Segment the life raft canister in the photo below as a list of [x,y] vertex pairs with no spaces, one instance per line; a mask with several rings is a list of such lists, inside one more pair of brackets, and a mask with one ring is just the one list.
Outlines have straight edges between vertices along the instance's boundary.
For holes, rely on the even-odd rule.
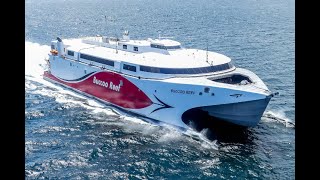
[[53,55],[57,55],[58,53],[58,51],[54,49],[53,49],[49,52],[53,54]]

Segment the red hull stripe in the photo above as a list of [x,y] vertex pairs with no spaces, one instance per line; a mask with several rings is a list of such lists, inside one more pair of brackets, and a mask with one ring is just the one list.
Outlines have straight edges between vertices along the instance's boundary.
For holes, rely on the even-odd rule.
[[131,82],[122,76],[118,74],[110,72],[101,72],[95,73],[90,76],[84,80],[79,82],[67,82],[60,79],[56,77],[50,73],[46,71],[44,73],[44,77],[49,78],[55,81],[79,90],[86,93],[94,96],[106,101],[124,108],[139,109],[147,107],[153,104],[149,97],[147,95]]

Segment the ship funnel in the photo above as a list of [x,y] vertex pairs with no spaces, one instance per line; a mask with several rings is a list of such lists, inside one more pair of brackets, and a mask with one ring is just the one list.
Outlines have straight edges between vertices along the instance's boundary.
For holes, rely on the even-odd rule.
[[129,32],[127,29],[125,32],[124,30],[123,39],[124,40],[129,41],[130,39]]
[[57,42],[58,40],[57,45],[58,56],[64,56],[65,54],[64,49],[64,45],[62,41],[58,36],[57,38]]

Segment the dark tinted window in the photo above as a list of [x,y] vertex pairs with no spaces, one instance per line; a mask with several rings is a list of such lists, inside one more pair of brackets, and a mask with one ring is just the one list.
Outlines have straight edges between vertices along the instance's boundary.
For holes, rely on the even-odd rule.
[[182,47],[178,46],[166,46],[166,49],[180,49]]
[[171,49],[179,49],[182,47],[178,46],[166,46],[154,44],[150,44],[151,47],[153,48],[166,49],[164,50]]
[[168,49],[166,47],[162,45],[153,44],[149,45],[153,48],[166,49]]
[[92,61],[103,64],[105,64],[110,66],[114,66],[114,61],[107,60],[105,59],[92,56],[84,54],[81,54],[80,57],[81,58]]
[[127,45],[123,45],[123,49],[127,49]]
[[138,47],[134,47],[134,51],[138,51]]
[[213,81],[222,83],[233,84],[237,84],[242,83],[240,82],[244,80],[248,82],[246,83],[252,83],[252,82],[248,77],[241,75],[233,75],[229,77],[225,77],[220,79],[215,79],[211,81]]
[[204,67],[196,68],[161,68],[145,66],[140,66],[140,71],[156,73],[169,74],[201,74],[213,72],[221,71],[229,69],[233,67],[234,66],[230,63],[225,63],[227,64],[220,64],[222,65]]
[[123,69],[131,71],[136,72],[136,66],[126,65],[128,64],[123,64]]
[[68,49],[68,55],[73,56],[74,56],[74,51],[69,51]]

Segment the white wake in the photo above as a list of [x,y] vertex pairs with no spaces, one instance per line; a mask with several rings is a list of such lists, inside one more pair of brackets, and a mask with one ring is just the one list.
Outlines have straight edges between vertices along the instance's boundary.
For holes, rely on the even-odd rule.
[[289,118],[287,116],[284,111],[285,110],[269,110],[264,113],[262,117],[262,121],[268,122],[269,121],[275,122],[279,122],[283,124],[287,127],[291,127],[294,128],[295,126],[295,122]]
[[[91,110],[94,113],[99,113],[103,112],[109,115],[115,115],[116,113],[111,110],[107,108],[101,103],[97,101],[93,100],[89,100],[84,96],[47,81],[43,79],[43,73],[47,67],[45,59],[49,58],[48,54],[50,50],[50,46],[46,45],[41,45],[37,43],[25,42],[25,88],[26,92],[32,91],[32,93],[52,97],[54,97],[57,102],[62,103],[70,103],[79,105]],[[46,88],[39,88],[32,82],[36,82],[42,84],[40,85]],[[71,97],[76,97],[82,99],[79,101]]]
[[108,107],[108,106],[96,100],[87,98],[86,96],[77,93],[45,80],[43,78],[43,74],[47,67],[45,59],[49,59],[50,46],[46,45],[41,45],[37,43],[29,42],[25,42],[25,91],[28,93],[32,93],[55,98],[55,101],[62,104],[69,103],[74,105],[78,105],[90,110],[92,114],[104,113],[106,115],[118,115],[120,120],[129,121],[134,124],[141,125],[145,125],[149,124],[150,127],[156,126],[155,125],[147,123],[143,120],[139,118],[130,115],[120,110]]

